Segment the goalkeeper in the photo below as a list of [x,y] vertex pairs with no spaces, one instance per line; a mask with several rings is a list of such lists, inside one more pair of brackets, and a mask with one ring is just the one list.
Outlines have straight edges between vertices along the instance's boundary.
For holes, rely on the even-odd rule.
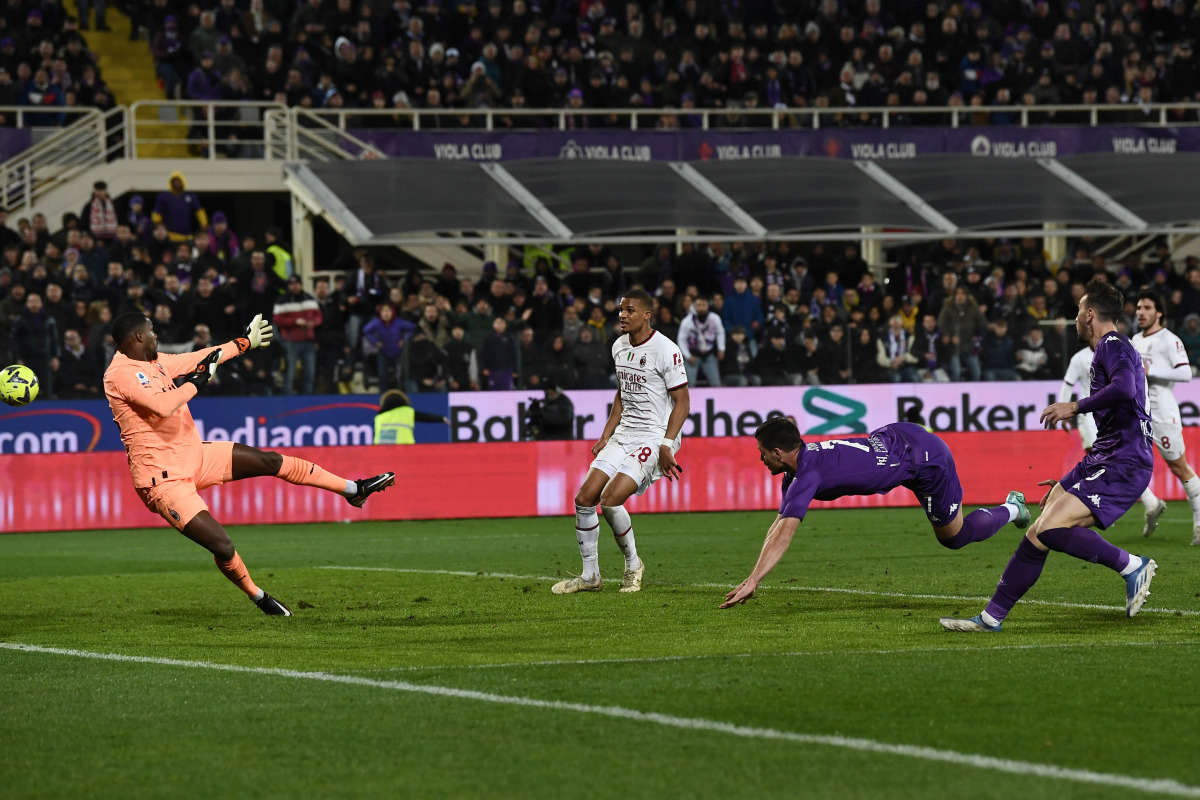
[[209,381],[218,364],[256,348],[270,346],[273,328],[258,314],[250,324],[245,337],[187,354],[161,354],[150,320],[136,311],[116,317],[111,331],[118,350],[104,376],[104,389],[125,446],[134,486],[144,504],[193,541],[211,552],[220,571],[269,615],[291,616],[291,609],[256,586],[222,525],[216,521],[196,491],[232,480],[263,476],[278,477],[293,484],[313,486],[343,495],[353,507],[361,507],[370,495],[394,484],[395,474],[390,472],[353,482],[332,474],[309,461],[230,442],[202,442],[186,404]]

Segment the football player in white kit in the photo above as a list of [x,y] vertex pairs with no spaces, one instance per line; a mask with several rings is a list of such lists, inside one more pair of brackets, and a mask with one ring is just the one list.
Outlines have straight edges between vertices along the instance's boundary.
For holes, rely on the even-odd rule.
[[[1070,401],[1076,386],[1079,386],[1077,400],[1090,396],[1090,372],[1094,351],[1089,347],[1084,347],[1073,355],[1071,359],[1058,394],[1058,402],[1062,403]],[[1074,425],[1079,430],[1085,454],[1090,452],[1097,434],[1096,424],[1091,414],[1083,413],[1075,416]]]
[[[1193,379],[1186,351],[1180,339],[1162,325],[1164,304],[1161,296],[1154,289],[1143,289],[1138,296],[1136,319],[1140,332],[1132,337],[1131,342],[1141,355],[1147,379],[1149,405],[1154,443],[1174,475],[1182,482],[1193,517],[1193,546],[1200,545],[1200,480],[1186,460],[1180,411],[1173,392],[1174,383]],[[1155,496],[1149,485],[1141,497],[1145,510],[1144,537],[1152,535],[1168,505]]]
[[637,554],[631,519],[623,504],[633,494],[641,495],[661,476],[672,480],[682,474],[674,456],[681,446],[681,431],[690,409],[689,392],[682,353],[676,344],[650,327],[654,304],[649,294],[641,290],[631,290],[619,302],[619,328],[623,333],[611,347],[619,385],[610,415],[599,439],[591,448],[595,458],[575,498],[577,539],[583,563],[582,575],[552,585],[553,594],[568,594],[584,591],[600,591],[602,583],[598,565],[599,519],[595,509],[598,502],[626,560],[621,592],[639,592],[645,568]]

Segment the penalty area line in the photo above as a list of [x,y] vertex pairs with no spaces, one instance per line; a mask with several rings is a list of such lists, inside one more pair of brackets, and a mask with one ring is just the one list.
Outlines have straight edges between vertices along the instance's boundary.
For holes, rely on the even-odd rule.
[[[846,588],[796,585],[765,585],[759,588],[770,590],[844,594],[908,599],[986,602],[991,598],[983,596],[924,594]],[[322,565],[315,568],[328,570],[382,572],[492,578],[546,581],[559,581],[559,577],[479,571],[465,571],[385,567]],[[1030,599],[1021,599],[1021,604],[1077,609],[1115,611],[1126,611],[1125,606],[1065,602]],[[668,587],[735,589],[738,584],[705,583],[660,583],[652,585]],[[1200,610],[1163,608],[1146,606],[1141,609],[1141,613],[1153,613],[1186,616],[1200,616]]]
[[657,725],[682,730],[709,732],[749,739],[769,740],[830,747],[944,763],[1012,774],[1107,786],[1180,797],[1200,798],[1200,787],[1165,778],[1144,778],[911,745],[887,743],[868,739],[830,735],[807,734],[735,724],[700,718],[682,717],[615,706],[604,706],[506,695],[462,689],[323,672],[243,666],[210,662],[108,653],[7,642],[0,642],[0,649],[30,653],[268,676],[356,686],[504,705],[575,713]]

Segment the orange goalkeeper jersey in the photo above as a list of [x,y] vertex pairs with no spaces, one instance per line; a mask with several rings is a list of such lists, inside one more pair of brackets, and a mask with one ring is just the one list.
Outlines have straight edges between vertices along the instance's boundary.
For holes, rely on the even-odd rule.
[[[199,467],[201,439],[186,403],[197,394],[196,386],[188,382],[177,388],[173,379],[195,369],[198,363],[218,347],[212,347],[185,354],[159,354],[156,361],[136,361],[118,352],[104,374],[104,390],[127,452],[130,471],[136,488],[147,488],[165,480],[191,477]],[[221,363],[237,355],[240,350],[233,341],[222,346]]]

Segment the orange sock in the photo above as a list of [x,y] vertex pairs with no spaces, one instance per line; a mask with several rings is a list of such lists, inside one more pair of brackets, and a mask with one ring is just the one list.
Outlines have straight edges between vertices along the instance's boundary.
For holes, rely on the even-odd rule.
[[290,483],[318,487],[345,496],[349,482],[345,479],[330,473],[321,467],[306,460],[291,456],[283,455],[282,465],[276,476]]
[[232,559],[224,562],[214,556],[214,560],[217,566],[226,577],[240,589],[253,599],[259,596],[261,591],[253,582],[239,554],[235,552]]

